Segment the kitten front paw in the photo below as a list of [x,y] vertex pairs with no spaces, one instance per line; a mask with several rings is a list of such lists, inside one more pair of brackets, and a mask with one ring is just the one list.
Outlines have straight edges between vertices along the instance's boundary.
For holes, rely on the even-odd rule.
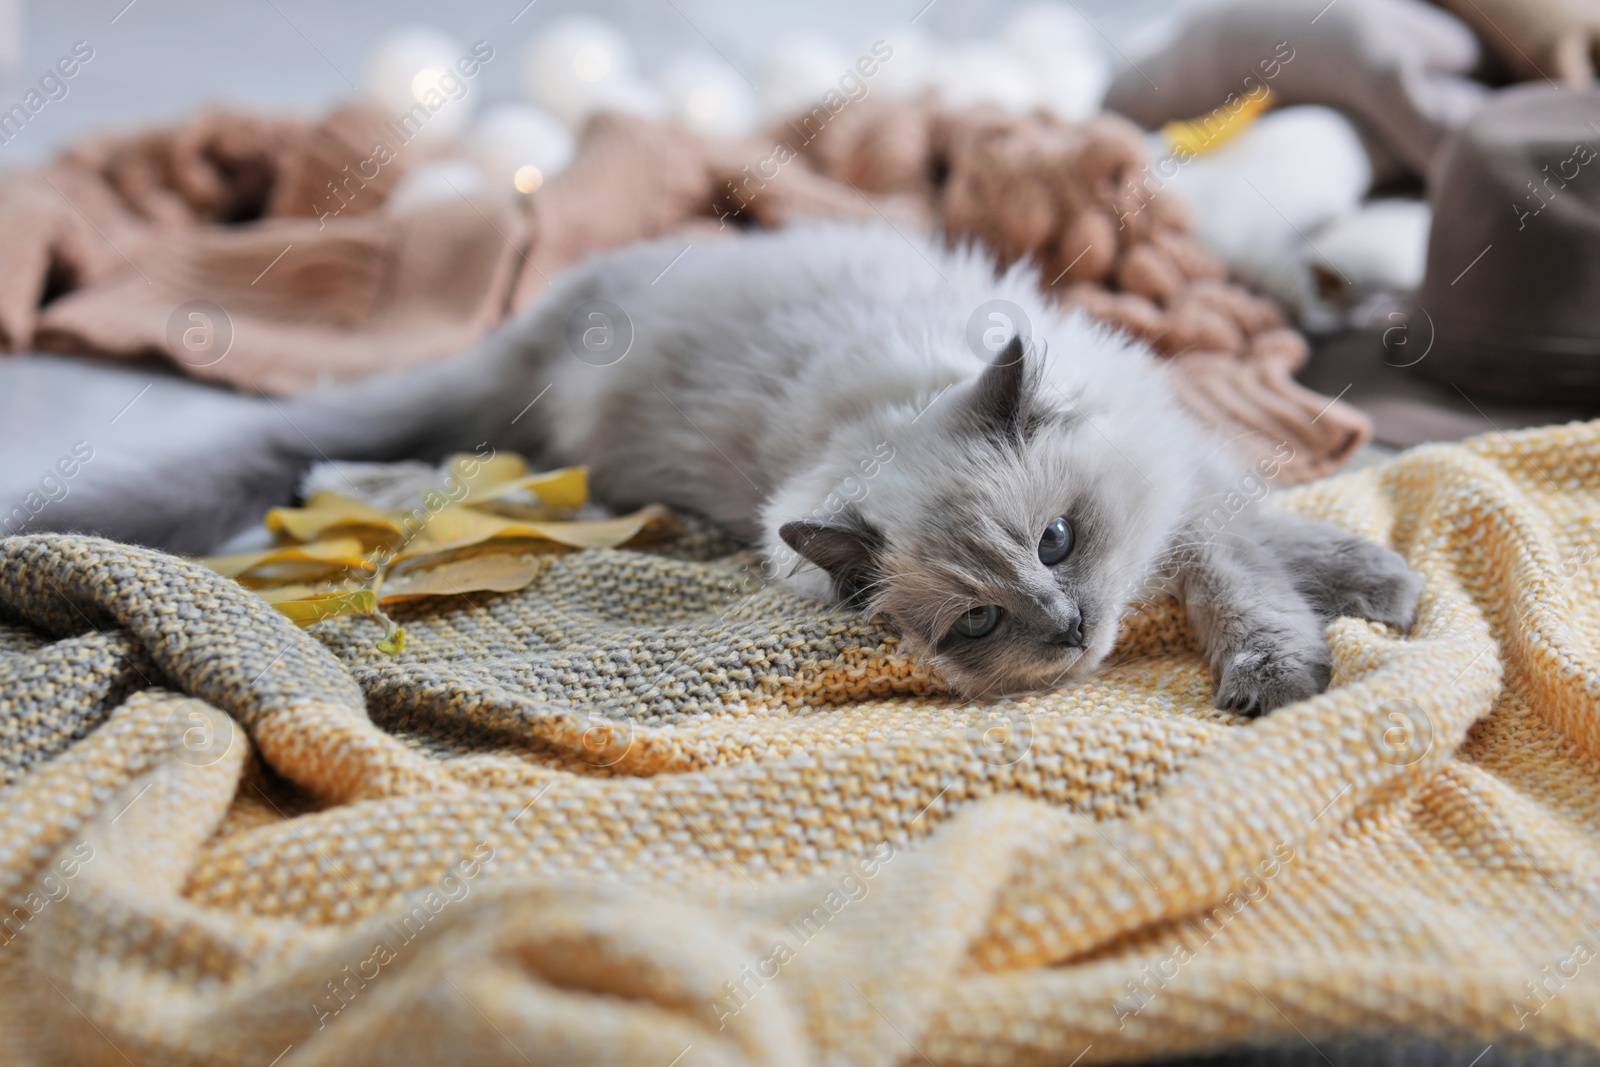
[[1418,600],[1422,589],[1422,580],[1396,552],[1362,540],[1359,551],[1351,554],[1360,560],[1360,565],[1347,567],[1330,589],[1339,599],[1337,614],[1350,615],[1382,623],[1401,630],[1409,630],[1415,619]]
[[1329,546],[1325,556],[1301,561],[1303,582],[1299,583],[1319,615],[1326,620],[1342,616],[1356,617],[1378,622],[1407,631],[1414,621],[1423,582],[1398,553],[1365,539],[1347,536]]
[[1305,643],[1289,647],[1276,647],[1264,643],[1247,646],[1235,652],[1223,668],[1215,701],[1217,707],[1251,716],[1266,714],[1284,705],[1308,698],[1325,690],[1331,678],[1331,656],[1325,645]]

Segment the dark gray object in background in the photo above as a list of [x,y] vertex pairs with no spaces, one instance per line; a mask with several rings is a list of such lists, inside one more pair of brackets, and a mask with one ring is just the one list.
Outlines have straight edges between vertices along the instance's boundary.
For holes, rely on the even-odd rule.
[[1502,90],[1444,147],[1433,171],[1430,196],[1435,211],[1425,280],[1418,298],[1418,312],[1431,322],[1433,349],[1414,372],[1477,394],[1544,402],[1600,402],[1600,139],[1600,89],[1530,84]]

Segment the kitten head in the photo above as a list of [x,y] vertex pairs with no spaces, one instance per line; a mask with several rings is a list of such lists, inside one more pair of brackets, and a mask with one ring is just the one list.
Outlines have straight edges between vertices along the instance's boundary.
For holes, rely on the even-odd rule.
[[1092,671],[1109,653],[1139,578],[1149,571],[1175,525],[1182,478],[1149,479],[1128,455],[1152,452],[1140,444],[1136,418],[1095,417],[1041,383],[1039,356],[1015,339],[976,380],[954,389],[937,415],[898,428],[893,459],[856,502],[823,519],[788,521],[778,532],[792,549],[827,573],[840,602],[888,615],[914,651],[924,655],[962,695],[991,697],[1051,688]]

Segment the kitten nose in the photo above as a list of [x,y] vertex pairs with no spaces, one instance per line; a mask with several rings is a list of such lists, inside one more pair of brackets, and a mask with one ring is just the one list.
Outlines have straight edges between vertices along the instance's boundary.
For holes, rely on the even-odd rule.
[[1048,640],[1052,644],[1079,648],[1083,647],[1083,632],[1081,615],[1075,614],[1069,623],[1059,628]]

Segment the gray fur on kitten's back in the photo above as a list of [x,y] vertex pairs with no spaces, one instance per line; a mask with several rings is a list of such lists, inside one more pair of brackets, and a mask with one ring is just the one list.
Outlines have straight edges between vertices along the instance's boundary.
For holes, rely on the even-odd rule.
[[[991,696],[1049,688],[1091,672],[1109,653],[1123,615],[1142,597],[1165,591],[1179,596],[1219,682],[1218,705],[1256,714],[1321,691],[1330,675],[1323,623],[1342,611],[1408,627],[1421,583],[1395,554],[1330,526],[1252,506],[1214,522],[1218,503],[1257,484],[1177,406],[1163,369],[1143,345],[1054,305],[1024,266],[999,274],[983,252],[949,249],[886,227],[814,224],[693,244],[664,239],[596,256],[561,276],[533,310],[463,359],[356,386],[296,413],[296,433],[332,456],[393,459],[491,443],[555,463],[587,463],[596,497],[619,508],[657,501],[707,514],[763,546],[774,574],[801,591],[883,614],[962,694]],[[978,329],[1026,327],[997,353],[968,342],[973,316]],[[261,463],[218,458],[211,482],[221,493]],[[1040,536],[1066,525],[1073,536],[1064,559],[1047,564]],[[286,463],[299,446],[286,434],[275,452]]]

